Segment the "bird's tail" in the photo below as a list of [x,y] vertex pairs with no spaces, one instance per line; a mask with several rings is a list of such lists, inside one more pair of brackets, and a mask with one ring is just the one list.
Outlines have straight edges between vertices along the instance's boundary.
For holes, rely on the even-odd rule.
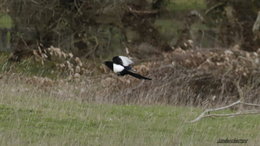
[[139,79],[152,80],[152,79],[145,77],[139,74],[134,73],[129,71],[126,71],[126,74],[128,74],[134,77]]

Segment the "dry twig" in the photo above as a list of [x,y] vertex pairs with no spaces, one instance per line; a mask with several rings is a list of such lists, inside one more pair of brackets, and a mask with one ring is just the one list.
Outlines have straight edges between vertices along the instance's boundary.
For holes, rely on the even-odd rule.
[[198,121],[202,119],[202,118],[209,117],[226,117],[235,116],[251,114],[260,114],[260,110],[255,110],[245,111],[241,112],[243,111],[238,111],[237,113],[225,114],[209,114],[210,112],[222,110],[226,109],[239,104],[250,106],[253,106],[260,107],[260,105],[258,104],[247,103],[243,102],[240,100],[237,101],[231,104],[226,106],[213,109],[207,109],[203,112],[196,118],[189,123],[193,123]]
[[136,14],[140,14],[138,15],[142,14],[146,15],[149,14],[147,15],[152,14],[157,14],[158,12],[158,10],[138,10],[134,9],[129,6],[128,7],[129,12]]

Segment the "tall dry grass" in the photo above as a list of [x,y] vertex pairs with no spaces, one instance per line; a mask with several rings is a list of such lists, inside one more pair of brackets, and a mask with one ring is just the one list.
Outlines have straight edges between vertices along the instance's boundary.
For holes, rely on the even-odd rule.
[[[76,98],[83,101],[102,103],[131,104],[165,104],[178,105],[201,106],[206,107],[224,105],[235,101],[241,98],[239,94],[237,84],[245,96],[245,102],[260,103],[260,55],[260,51],[256,52],[247,52],[234,48],[229,50],[217,49],[210,49],[190,50],[186,51],[178,49],[170,53],[164,54],[164,58],[159,61],[151,61],[134,66],[134,69],[139,73],[152,78],[152,81],[144,81],[133,78],[129,76],[120,77],[115,75],[106,69],[101,65],[99,71],[92,71],[92,74],[83,74],[76,78],[70,79],[51,80],[47,78],[33,77],[29,77],[15,76],[22,81],[37,87],[41,90],[49,92],[58,98]],[[87,68],[85,72],[90,72]]]

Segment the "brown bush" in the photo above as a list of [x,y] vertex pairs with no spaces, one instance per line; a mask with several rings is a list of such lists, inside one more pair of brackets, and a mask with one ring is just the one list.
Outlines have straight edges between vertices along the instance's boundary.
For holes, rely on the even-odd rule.
[[138,72],[150,77],[154,80],[150,81],[142,81],[134,79],[130,77],[104,77],[96,80],[101,81],[99,85],[102,90],[97,90],[95,95],[103,102],[124,103],[137,103],[146,104],[157,103],[206,106],[210,106],[229,103],[235,101],[240,98],[236,85],[238,82],[245,94],[245,100],[248,102],[254,102],[259,103],[260,90],[260,75],[259,52],[250,53],[239,50],[191,50],[189,51],[177,50],[170,54],[166,54],[164,60],[156,62],[149,62],[136,66],[135,68]]
[[[55,81],[51,81],[46,78],[39,78],[25,79],[25,84],[39,84],[38,88],[53,94],[58,98],[69,98],[78,99],[84,101],[102,103],[133,104],[162,104],[181,105],[204,106],[211,106],[224,105],[236,101],[241,97],[237,85],[242,89],[245,102],[260,103],[260,51],[251,53],[235,49],[226,50],[216,49],[186,50],[176,49],[175,51],[165,54],[163,59],[158,61],[152,61],[139,64],[133,67],[137,72],[145,76],[152,78],[152,81],[145,81],[136,79],[130,76],[118,76],[107,70],[104,66],[100,65],[99,71],[95,70],[95,74],[89,75],[84,74],[80,77],[73,80],[62,79]],[[20,75],[18,81],[24,81]],[[14,78],[12,75],[7,81]]]

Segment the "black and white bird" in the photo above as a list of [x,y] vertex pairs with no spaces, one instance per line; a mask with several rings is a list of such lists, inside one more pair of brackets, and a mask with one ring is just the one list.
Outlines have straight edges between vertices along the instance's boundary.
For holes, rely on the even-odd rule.
[[130,75],[136,78],[140,79],[151,80],[151,79],[138,74],[131,71],[132,69],[131,64],[133,64],[133,61],[129,58],[125,56],[117,56],[113,57],[112,61],[106,61],[103,63],[115,73],[118,75],[122,76],[126,75]]

